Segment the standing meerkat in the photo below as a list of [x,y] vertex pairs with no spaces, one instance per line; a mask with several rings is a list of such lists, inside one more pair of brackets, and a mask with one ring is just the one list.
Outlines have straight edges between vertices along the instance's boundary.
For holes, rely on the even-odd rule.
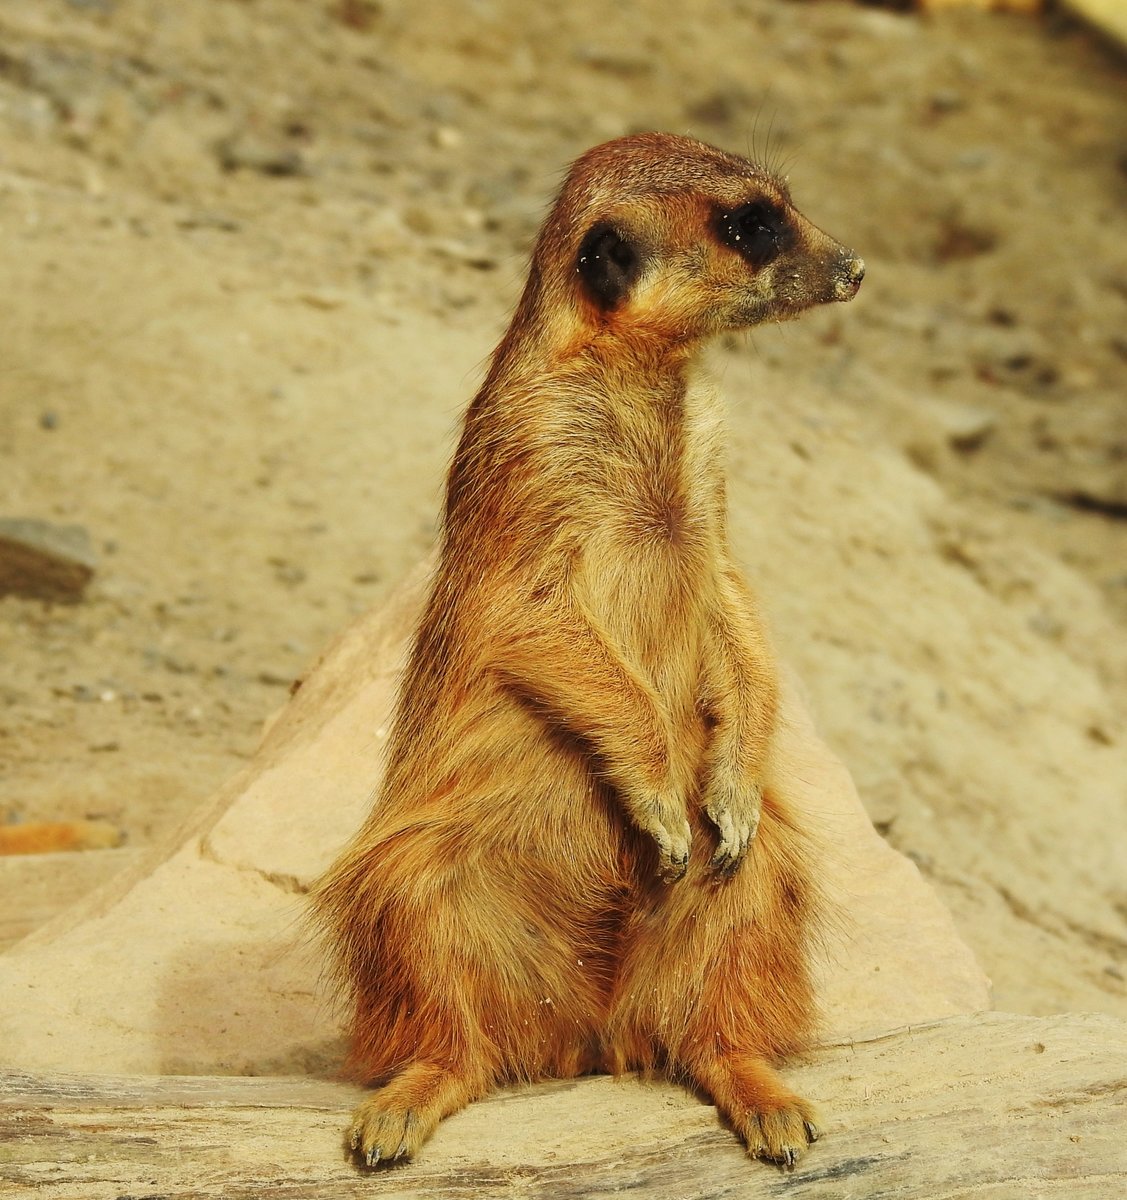
[[797,213],[784,182],[756,164],[688,138],[652,133],[621,138],[590,150],[575,163],[537,240],[523,297],[468,413],[448,479],[440,561],[399,695],[384,781],[371,815],[313,894],[352,1007],[350,1068],[379,1089],[356,1110],[348,1141],[368,1166],[413,1155],[442,1118],[501,1084],[606,1070],[656,1069],[707,1092],[754,1156],[791,1166],[816,1135],[813,1108],[789,1089],[772,1064],[808,1044],[816,1010],[807,958],[816,918],[817,879],[802,824],[771,777],[770,748],[776,716],[777,673],[751,595],[728,550],[720,405],[693,380],[698,352],[707,338],[855,296],[864,263]]

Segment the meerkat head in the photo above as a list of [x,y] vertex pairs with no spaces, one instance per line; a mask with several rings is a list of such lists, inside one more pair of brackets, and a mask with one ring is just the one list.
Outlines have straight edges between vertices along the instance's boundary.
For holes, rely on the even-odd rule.
[[592,149],[574,164],[534,251],[533,277],[550,290],[555,308],[561,303],[571,308],[582,324],[612,331],[624,337],[651,335],[684,344],[723,331],[790,319],[814,305],[853,298],[864,274],[863,260],[818,229],[795,208],[785,182],[754,163],[689,138],[663,134],[641,134],[618,139]]

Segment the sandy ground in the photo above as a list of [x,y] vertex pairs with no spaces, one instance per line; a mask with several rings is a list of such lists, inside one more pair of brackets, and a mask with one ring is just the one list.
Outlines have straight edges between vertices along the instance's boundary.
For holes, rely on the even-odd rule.
[[[78,605],[0,597],[0,820],[104,818],[136,845],[162,838],[252,753],[263,721],[330,635],[379,600],[432,544],[439,489],[459,417],[516,297],[530,240],[566,161],[594,142],[641,127],[682,131],[777,162],[808,215],[865,256],[870,272],[857,302],[717,346],[713,358],[731,409],[733,535],[828,738],[850,766],[874,821],[935,882],[991,976],[999,1006],[1034,1013],[1089,1007],[1127,1016],[1127,732],[1127,204],[1127,92],[1123,62],[1078,25],[952,11],[930,19],[847,5],[750,0],[683,4],[400,3],[395,0],[3,0],[0,14],[0,513],[85,525],[100,553],[99,573]],[[781,493],[790,499],[786,520],[756,520]]]

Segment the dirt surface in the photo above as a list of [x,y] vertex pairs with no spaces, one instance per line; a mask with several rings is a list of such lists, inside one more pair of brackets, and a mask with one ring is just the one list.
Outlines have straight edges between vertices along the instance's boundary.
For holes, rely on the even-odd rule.
[[[857,302],[719,345],[713,356],[731,410],[734,539],[772,614],[781,651],[801,672],[823,730],[850,766],[877,826],[933,878],[996,983],[999,1005],[1034,1013],[1089,1007],[1127,1015],[1127,834],[1127,733],[1127,93],[1124,62],[1078,25],[954,11],[928,18],[831,3],[594,4],[409,4],[388,0],[4,0],[0,19],[0,515],[85,526],[100,562],[80,603],[0,597],[0,820],[109,820],[137,845],[163,837],[252,753],[263,721],[339,626],[377,602],[432,544],[441,478],[459,417],[519,290],[529,242],[566,162],[594,142],[642,127],[687,132],[776,163],[808,216],[863,253],[870,272]],[[794,520],[757,522],[765,498],[783,495]]]

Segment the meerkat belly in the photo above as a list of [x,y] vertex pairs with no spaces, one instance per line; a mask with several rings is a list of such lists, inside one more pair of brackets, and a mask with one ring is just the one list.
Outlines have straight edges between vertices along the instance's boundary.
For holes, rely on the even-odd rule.
[[603,619],[612,637],[626,652],[628,658],[655,678],[670,660],[695,657],[705,609],[702,591],[706,591],[710,564],[683,559],[657,546],[623,548],[602,571],[601,582],[605,604]]

